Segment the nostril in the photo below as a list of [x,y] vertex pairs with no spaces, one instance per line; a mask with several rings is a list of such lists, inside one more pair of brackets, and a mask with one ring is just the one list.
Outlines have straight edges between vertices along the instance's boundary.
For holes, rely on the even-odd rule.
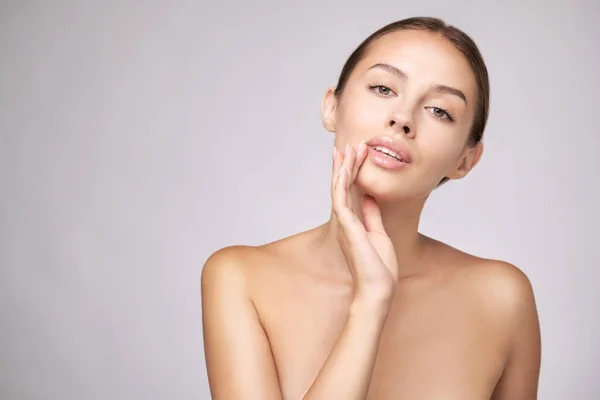
[[[402,125],[402,131],[406,134],[412,133],[411,132],[411,128],[407,125]],[[396,126],[397,124],[397,122],[393,119],[392,118],[389,122],[389,126],[392,127]]]

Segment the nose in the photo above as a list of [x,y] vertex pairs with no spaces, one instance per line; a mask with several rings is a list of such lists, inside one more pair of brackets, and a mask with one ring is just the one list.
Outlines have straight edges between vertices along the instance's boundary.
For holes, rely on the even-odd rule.
[[393,112],[389,119],[388,124],[396,133],[404,133],[408,137],[414,137],[415,133],[415,127],[409,112],[407,111],[397,110]]

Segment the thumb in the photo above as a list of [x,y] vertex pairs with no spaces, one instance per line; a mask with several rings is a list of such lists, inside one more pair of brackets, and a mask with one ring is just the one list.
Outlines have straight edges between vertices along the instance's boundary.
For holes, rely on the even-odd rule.
[[385,229],[383,225],[380,209],[375,200],[372,196],[364,194],[361,199],[361,205],[364,222],[365,227],[367,231],[381,233],[386,235]]

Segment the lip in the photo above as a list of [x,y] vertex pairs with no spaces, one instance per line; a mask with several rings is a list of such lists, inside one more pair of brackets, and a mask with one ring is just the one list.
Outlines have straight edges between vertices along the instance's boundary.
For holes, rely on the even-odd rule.
[[396,153],[400,156],[404,163],[409,164],[412,162],[412,158],[408,150],[402,141],[396,140],[386,136],[379,136],[373,138],[366,142],[367,145],[372,148],[376,146],[381,146],[386,147]]

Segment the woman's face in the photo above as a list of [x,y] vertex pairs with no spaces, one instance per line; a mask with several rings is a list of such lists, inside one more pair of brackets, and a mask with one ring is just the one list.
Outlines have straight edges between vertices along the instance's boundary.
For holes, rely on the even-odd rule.
[[332,89],[327,92],[323,105],[323,120],[327,129],[336,133],[335,146],[342,151],[347,144],[356,145],[364,140],[368,142],[376,137],[382,137],[409,153],[411,161],[399,169],[381,167],[374,158],[367,157],[355,182],[367,193],[378,199],[392,201],[427,196],[445,176],[454,179],[462,178],[477,162],[482,152],[482,144],[474,148],[467,146],[468,137],[475,113],[477,89],[474,75],[467,60],[447,39],[431,32],[412,30],[401,30],[384,36],[373,43],[361,61],[356,65],[339,100],[334,97]]

